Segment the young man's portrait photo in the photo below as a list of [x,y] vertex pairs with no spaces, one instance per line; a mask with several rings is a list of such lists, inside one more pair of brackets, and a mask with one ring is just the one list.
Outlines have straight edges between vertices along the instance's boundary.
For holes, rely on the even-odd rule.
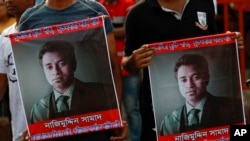
[[160,136],[164,136],[172,134],[198,130],[203,129],[239,123],[243,123],[244,122],[242,98],[240,84],[239,86],[240,78],[237,57],[237,52],[234,52],[234,48],[230,45],[225,46],[211,47],[190,50],[186,50],[159,54],[156,54],[150,66],[150,76],[152,88],[152,94],[154,106],[157,129],[157,134]]
[[104,31],[97,28],[98,29],[90,29],[85,32],[76,32],[61,34],[44,38],[40,38],[28,41],[15,45],[13,49],[21,92],[28,122],[32,124],[41,121],[54,119],[62,117],[68,117],[76,115],[98,112],[118,108],[116,93],[115,88],[113,84],[113,80],[108,52],[104,35]]

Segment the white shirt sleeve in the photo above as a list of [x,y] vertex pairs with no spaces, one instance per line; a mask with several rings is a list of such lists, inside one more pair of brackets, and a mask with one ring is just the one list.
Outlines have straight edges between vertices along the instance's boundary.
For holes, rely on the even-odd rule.
[[4,54],[5,50],[4,52],[3,40],[3,36],[1,33],[0,38],[0,73],[6,73],[6,69],[4,57]]

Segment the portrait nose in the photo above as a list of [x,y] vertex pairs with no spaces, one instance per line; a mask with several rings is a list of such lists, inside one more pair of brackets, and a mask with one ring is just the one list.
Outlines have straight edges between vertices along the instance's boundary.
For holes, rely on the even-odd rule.
[[194,85],[194,83],[192,79],[188,79],[186,84],[188,88],[189,87],[193,87]]
[[58,66],[56,64],[53,68],[52,72],[55,76],[56,75],[60,73],[60,70]]

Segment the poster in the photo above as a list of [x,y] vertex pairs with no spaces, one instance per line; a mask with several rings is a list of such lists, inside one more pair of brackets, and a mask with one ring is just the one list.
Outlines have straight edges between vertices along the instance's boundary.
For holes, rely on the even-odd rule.
[[[81,20],[63,24],[54,25],[37,29],[11,34],[10,37],[12,45],[18,80],[28,124],[28,131],[32,140],[41,140],[79,134],[84,134],[121,127],[121,118],[111,67],[104,25],[104,18],[101,16]],[[59,98],[63,94],[67,96],[60,102]]]
[[[193,140],[198,141],[211,140],[229,140],[230,135],[229,130],[229,126],[232,124],[245,124],[245,116],[244,112],[242,90],[240,77],[237,42],[234,37],[236,33],[231,33],[229,34],[222,34],[172,41],[148,44],[150,45],[148,46],[154,48],[156,52],[149,67],[150,82],[152,95],[157,137],[158,141],[189,141]],[[192,108],[198,109],[193,116],[194,118],[190,117]]]

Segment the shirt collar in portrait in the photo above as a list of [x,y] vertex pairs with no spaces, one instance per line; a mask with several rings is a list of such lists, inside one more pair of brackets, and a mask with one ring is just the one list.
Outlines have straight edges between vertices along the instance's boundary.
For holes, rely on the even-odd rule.
[[68,96],[70,99],[72,96],[75,85],[74,83],[72,84],[71,84],[69,88],[62,94],[61,94],[57,91],[54,89],[53,90],[55,96],[55,100],[56,102],[58,98],[63,95],[64,96]]
[[202,99],[198,105],[194,107],[193,107],[189,104],[186,102],[186,105],[187,113],[191,112],[189,111],[193,109],[193,108],[198,109],[201,111],[203,110],[204,105],[207,98],[208,97],[206,97],[202,98]]

